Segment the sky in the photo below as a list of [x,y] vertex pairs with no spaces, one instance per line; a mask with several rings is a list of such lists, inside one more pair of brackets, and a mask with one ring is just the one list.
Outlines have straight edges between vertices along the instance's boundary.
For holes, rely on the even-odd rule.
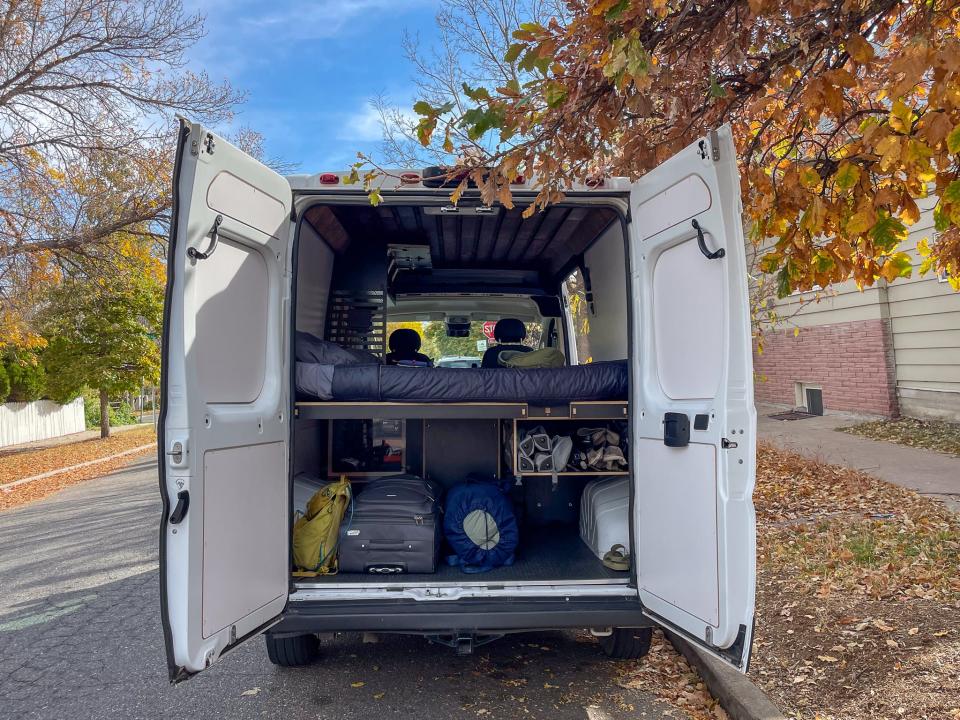
[[299,164],[294,173],[344,169],[355,160],[357,151],[372,152],[380,146],[380,126],[369,102],[379,95],[404,108],[412,107],[414,91],[411,68],[402,55],[401,42],[404,29],[416,34],[428,45],[437,35],[434,19],[439,0],[184,0],[185,10],[205,14],[207,35],[190,51],[191,70],[203,69],[213,80],[226,80],[248,97],[240,108],[234,124],[248,126],[264,135],[265,156]]

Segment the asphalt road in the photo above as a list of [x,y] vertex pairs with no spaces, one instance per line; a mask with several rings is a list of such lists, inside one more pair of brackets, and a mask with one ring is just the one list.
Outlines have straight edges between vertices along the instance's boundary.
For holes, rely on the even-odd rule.
[[322,657],[313,667],[283,670],[270,665],[259,637],[230,653],[210,669],[180,686],[168,685],[159,616],[157,557],[157,528],[160,506],[155,465],[145,461],[108,476],[69,488],[34,504],[0,513],[0,718],[74,718],[229,718],[340,719],[407,716],[415,719],[548,717],[552,720],[683,717],[644,692],[620,688],[615,681],[618,665],[605,658],[592,638],[566,632],[515,635],[477,649],[471,657],[456,657],[452,651],[416,637],[382,636],[377,643],[364,643],[357,633],[324,638]]

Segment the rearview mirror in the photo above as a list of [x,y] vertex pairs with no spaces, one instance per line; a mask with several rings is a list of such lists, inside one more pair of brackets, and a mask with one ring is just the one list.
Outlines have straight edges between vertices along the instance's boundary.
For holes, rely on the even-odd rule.
[[446,334],[448,337],[459,338],[469,337],[470,333],[471,325],[470,321],[468,317],[450,317],[446,319]]

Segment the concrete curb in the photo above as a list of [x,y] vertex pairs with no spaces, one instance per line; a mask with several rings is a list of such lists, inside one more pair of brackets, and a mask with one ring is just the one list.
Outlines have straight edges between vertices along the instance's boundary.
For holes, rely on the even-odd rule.
[[154,447],[157,443],[151,443],[146,445],[140,446],[105,457],[83,462],[72,466],[57,469],[45,472],[37,475],[19,479],[15,481],[0,486],[0,491],[7,492],[11,491],[15,487],[63,473],[68,472],[129,455]]
[[712,695],[716,698],[732,720],[785,720],[785,716],[755,684],[742,674],[671,632],[665,632],[666,636],[676,648],[698,672]]

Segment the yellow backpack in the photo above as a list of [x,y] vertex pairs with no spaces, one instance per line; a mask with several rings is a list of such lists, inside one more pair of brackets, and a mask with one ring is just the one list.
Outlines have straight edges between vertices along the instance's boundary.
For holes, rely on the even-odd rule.
[[306,513],[296,513],[293,528],[293,554],[294,564],[300,570],[294,575],[301,576],[313,576],[337,573],[337,556],[336,552],[339,541],[340,524],[351,500],[352,494],[350,482],[345,476],[341,476],[340,480],[326,485],[319,489],[307,503]]

